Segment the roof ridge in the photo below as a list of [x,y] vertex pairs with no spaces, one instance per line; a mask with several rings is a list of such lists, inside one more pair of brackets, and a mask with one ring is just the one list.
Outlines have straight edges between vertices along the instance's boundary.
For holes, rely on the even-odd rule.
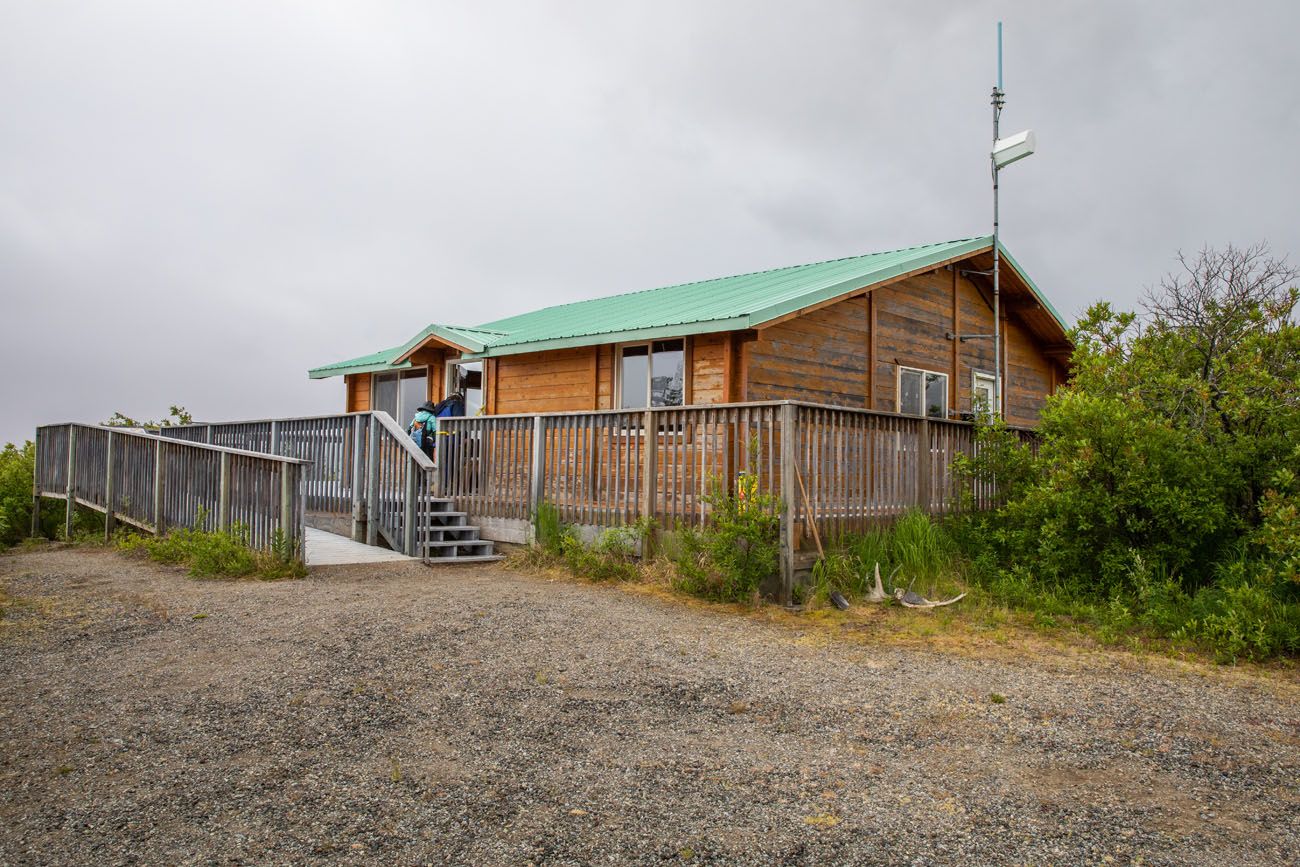
[[[842,257],[726,275],[698,280],[622,292],[583,299],[538,308],[491,321],[495,323],[548,310],[556,310],[572,306],[608,299],[621,298],[668,289],[707,284],[720,281],[824,265],[875,256],[885,255],[973,241],[986,236],[974,236],[972,237],[931,243]],[[492,329],[476,326],[477,330],[491,331]],[[507,336],[513,332],[496,332]]]

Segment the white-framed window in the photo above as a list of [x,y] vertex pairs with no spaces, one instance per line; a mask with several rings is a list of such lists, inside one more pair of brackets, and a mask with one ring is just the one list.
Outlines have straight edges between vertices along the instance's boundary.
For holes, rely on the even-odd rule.
[[684,339],[674,339],[622,345],[617,352],[618,388],[618,407],[625,409],[667,406],[680,406],[684,404],[685,368]]
[[902,414],[938,418],[948,418],[948,374],[900,366],[898,370],[898,378],[896,386],[897,402],[897,411]]
[[428,371],[424,366],[390,373],[372,373],[371,410],[387,412],[398,424],[404,427],[409,423],[419,405],[428,399]]
[[465,395],[465,416],[470,417],[478,415],[482,409],[484,396],[483,361],[449,361],[446,366],[446,395],[459,391]]
[[972,373],[972,412],[979,415],[991,414],[995,412],[995,378],[994,374],[974,369]]

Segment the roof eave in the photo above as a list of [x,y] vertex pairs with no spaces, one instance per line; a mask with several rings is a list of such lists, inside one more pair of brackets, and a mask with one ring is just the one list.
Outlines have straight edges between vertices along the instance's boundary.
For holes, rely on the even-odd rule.
[[412,366],[411,361],[388,363],[384,362],[342,367],[329,367],[310,369],[308,373],[309,379],[322,379],[345,375],[388,371],[406,369]]
[[468,353],[463,357],[469,359],[488,358],[542,351],[608,344],[672,338],[749,328],[749,317],[744,315],[731,318],[601,333],[510,344],[489,346],[476,353]]

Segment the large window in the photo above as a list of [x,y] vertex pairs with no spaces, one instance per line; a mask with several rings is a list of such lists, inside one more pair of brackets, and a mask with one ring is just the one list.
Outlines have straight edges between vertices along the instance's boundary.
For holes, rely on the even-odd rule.
[[947,418],[948,410],[948,378],[946,374],[912,368],[900,367],[898,383],[898,412],[903,414],[936,418]]
[[684,402],[685,371],[684,366],[684,342],[678,339],[623,346],[619,352],[619,407],[627,409],[666,406],[681,406]]
[[378,374],[373,375],[372,390],[372,410],[387,412],[400,426],[407,426],[419,405],[428,399],[427,368],[416,368],[399,372]]

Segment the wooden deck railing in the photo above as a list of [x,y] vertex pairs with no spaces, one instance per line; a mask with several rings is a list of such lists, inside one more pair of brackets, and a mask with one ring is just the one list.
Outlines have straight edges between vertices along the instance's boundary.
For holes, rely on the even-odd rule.
[[385,412],[366,412],[335,415],[179,426],[159,429],[162,437],[193,442],[205,442],[299,458],[311,462],[305,474],[304,503],[309,514],[347,519],[354,538],[374,545],[381,535],[389,546],[410,556],[424,556],[428,532],[427,524],[416,519],[421,504],[433,496],[437,486],[432,461],[418,449],[400,426]]
[[176,527],[217,530],[239,525],[246,529],[250,546],[268,550],[278,533],[301,558],[304,521],[303,480],[308,461],[245,450],[165,438],[134,431],[74,423],[41,426],[37,429],[34,491],[38,508],[40,497],[64,499],[67,503],[66,531],[71,535],[76,503],[104,513],[107,534],[118,520],[154,532]]
[[[950,466],[957,455],[976,449],[973,424],[793,401],[774,401],[721,405],[440,419],[437,470],[385,412],[167,428],[163,436],[308,458],[304,497],[308,511],[350,516],[354,535],[374,543],[380,534],[396,549],[412,553],[424,547],[416,516],[425,497],[453,497],[486,539],[519,543],[531,537],[531,516],[542,501],[559,508],[562,519],[593,531],[651,517],[661,528],[702,525],[709,517],[708,493],[715,488],[770,494],[781,507],[787,581],[806,529],[815,524],[821,539],[864,530],[916,507],[934,515],[951,514],[964,502]],[[977,509],[991,504],[993,492],[985,487],[972,492]]]

